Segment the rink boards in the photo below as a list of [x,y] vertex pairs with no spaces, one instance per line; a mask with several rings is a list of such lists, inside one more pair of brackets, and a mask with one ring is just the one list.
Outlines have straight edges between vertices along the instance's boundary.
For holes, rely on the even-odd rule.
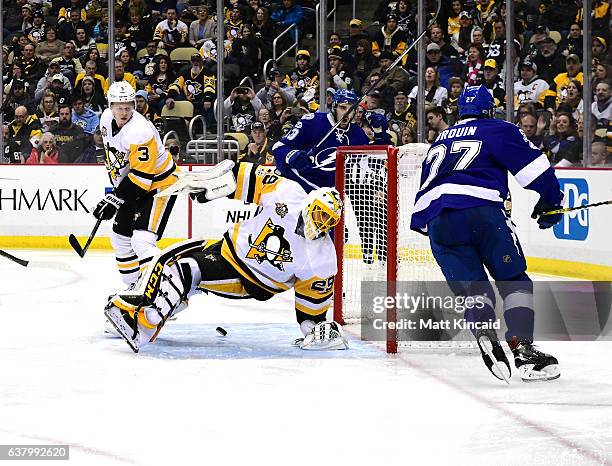
[[[88,236],[95,221],[91,213],[95,204],[112,188],[103,166],[69,165],[45,166],[5,166],[0,179],[0,248],[69,248],[67,237],[71,233],[83,239]],[[513,208],[512,216],[518,236],[529,259],[530,271],[596,280],[612,280],[612,243],[609,238],[612,227],[612,207],[606,206],[564,214],[562,222],[553,229],[541,231],[529,216],[537,200],[537,194],[521,189],[512,178],[510,182]],[[249,218],[255,208],[241,202],[223,199],[204,205],[193,203],[185,196],[179,196],[164,236],[163,245],[188,237],[199,236],[209,239],[219,238],[233,223]],[[565,195],[564,205],[571,207],[612,199],[612,170],[565,169],[556,171]],[[91,247],[102,249],[110,248],[109,236],[112,222],[104,222]],[[183,167],[183,170],[196,170],[200,167]]]

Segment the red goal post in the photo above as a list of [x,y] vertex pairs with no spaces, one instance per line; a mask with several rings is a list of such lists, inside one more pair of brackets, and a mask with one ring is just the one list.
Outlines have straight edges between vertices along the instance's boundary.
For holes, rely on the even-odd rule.
[[[427,237],[410,230],[409,226],[416,194],[420,185],[421,166],[429,148],[428,144],[408,144],[400,147],[386,146],[356,146],[338,147],[336,154],[336,187],[344,203],[343,215],[334,233],[338,270],[335,281],[334,306],[334,319],[342,324],[360,324],[371,310],[361,306],[361,283],[373,281],[386,288],[386,297],[396,297],[398,283],[413,283],[415,287],[429,281],[444,281],[443,276],[432,255]],[[388,327],[386,331],[386,350],[392,354],[398,350],[398,336],[396,330]],[[447,342],[429,342],[426,346],[419,344],[425,342],[406,342],[411,338],[403,333],[399,346],[438,348],[447,346]],[[386,308],[387,322],[396,322],[396,310],[393,306]]]

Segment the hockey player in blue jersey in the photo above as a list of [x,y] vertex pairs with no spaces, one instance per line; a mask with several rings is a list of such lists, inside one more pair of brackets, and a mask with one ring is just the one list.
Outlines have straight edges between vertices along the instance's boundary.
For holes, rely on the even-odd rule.
[[[562,196],[558,182],[546,156],[529,141],[519,128],[505,121],[492,119],[493,99],[485,86],[470,86],[465,88],[459,99],[459,120],[457,124],[441,132],[430,148],[422,169],[420,189],[417,193],[410,228],[429,236],[432,253],[454,293],[480,298],[480,309],[474,306],[465,312],[465,320],[474,328],[495,322],[495,296],[484,267],[493,278],[503,300],[504,317],[508,330],[505,336],[515,358],[515,364],[523,381],[550,380],[560,377],[557,358],[536,349],[533,344],[534,315],[532,282],[526,273],[526,261],[511,221],[505,214],[503,202],[509,192],[507,179],[509,171],[523,188],[536,191],[540,196],[532,215],[541,229],[550,228],[560,221],[561,214],[541,215],[546,212],[560,208]],[[493,329],[474,330],[485,364],[496,377],[509,381],[510,365]]]
[[[352,91],[339,88],[334,95],[331,108],[328,113],[313,113],[305,115],[296,124],[273,148],[273,152],[277,168],[283,176],[297,182],[308,192],[321,187],[333,187],[335,183],[335,152],[337,147],[342,146],[368,145],[370,141],[362,128],[350,122],[351,116],[348,112],[352,105],[358,101],[357,95]],[[390,143],[387,131],[387,122],[383,115],[372,112],[366,112],[366,119],[373,131],[375,144],[385,145]],[[318,144],[324,136],[340,119],[340,125],[325,140]]]

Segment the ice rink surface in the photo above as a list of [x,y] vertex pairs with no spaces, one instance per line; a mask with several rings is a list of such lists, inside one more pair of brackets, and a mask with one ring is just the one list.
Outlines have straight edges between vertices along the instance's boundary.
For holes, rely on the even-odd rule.
[[[559,358],[562,377],[550,383],[522,383],[514,373],[510,387],[492,378],[477,354],[409,352],[390,357],[374,345],[350,338],[350,351],[305,352],[291,346],[292,340],[302,335],[294,321],[291,291],[263,304],[253,301],[228,301],[206,295],[193,298],[188,309],[164,328],[157,342],[134,354],[123,341],[103,334],[103,307],[109,294],[122,288],[111,253],[90,251],[82,261],[71,251],[10,251],[23,258],[54,262],[66,269],[21,267],[0,257],[0,444],[70,444],[70,465],[307,465],[317,464],[368,465],[400,464],[413,465],[555,465],[612,464],[612,342],[546,342],[541,347]],[[221,324],[229,333],[223,338],[214,329]],[[20,461],[14,464],[40,464]]]

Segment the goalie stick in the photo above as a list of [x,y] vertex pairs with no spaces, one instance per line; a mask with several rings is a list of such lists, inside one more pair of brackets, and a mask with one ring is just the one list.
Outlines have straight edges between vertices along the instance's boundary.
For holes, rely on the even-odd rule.
[[84,247],[81,246],[78,240],[74,234],[70,234],[68,239],[70,244],[77,254],[82,258],[83,258],[95,236],[102,221],[102,219],[98,219]]

